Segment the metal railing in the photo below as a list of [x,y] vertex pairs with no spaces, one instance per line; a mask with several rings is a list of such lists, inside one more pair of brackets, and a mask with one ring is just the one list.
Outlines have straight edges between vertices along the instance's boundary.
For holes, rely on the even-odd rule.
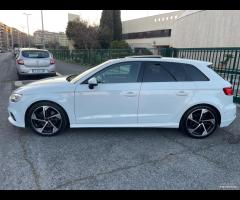
[[99,64],[110,59],[121,58],[132,55],[133,55],[137,54],[135,53],[130,49],[90,49],[88,50],[82,49],[78,50],[71,50],[73,51],[67,50],[49,50],[53,55],[56,59],[61,60],[68,62],[73,62],[86,65],[94,65]]

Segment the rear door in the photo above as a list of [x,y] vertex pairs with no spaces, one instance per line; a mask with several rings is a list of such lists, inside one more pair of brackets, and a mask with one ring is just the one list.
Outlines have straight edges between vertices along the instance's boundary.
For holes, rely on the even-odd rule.
[[188,76],[185,71],[185,64],[169,62],[144,62],[143,77],[142,84],[140,92],[139,101],[138,122],[143,124],[148,123],[161,123],[165,125],[170,125],[176,123],[176,118],[179,112],[187,105],[194,95],[196,87],[194,82],[190,81]]

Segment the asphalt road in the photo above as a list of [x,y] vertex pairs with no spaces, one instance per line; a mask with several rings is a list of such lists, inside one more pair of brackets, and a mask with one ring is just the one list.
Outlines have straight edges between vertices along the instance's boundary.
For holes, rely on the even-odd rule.
[[[240,189],[240,141],[239,116],[233,125],[225,129],[219,129],[211,136],[202,140],[192,139],[174,129],[139,129],[131,128],[111,129],[98,128],[86,129],[71,129],[55,137],[41,137],[26,129],[17,128],[11,125],[7,120],[8,115],[7,110],[8,98],[14,87],[14,82],[17,78],[13,58],[10,54],[0,54],[0,119],[0,189],[128,189]],[[66,75],[70,65],[62,63],[61,71]]]
[[66,65],[67,64],[61,61],[57,60],[56,63],[57,72],[62,75],[74,74],[78,74],[90,68],[87,67],[78,65],[79,64],[75,64],[69,63]]

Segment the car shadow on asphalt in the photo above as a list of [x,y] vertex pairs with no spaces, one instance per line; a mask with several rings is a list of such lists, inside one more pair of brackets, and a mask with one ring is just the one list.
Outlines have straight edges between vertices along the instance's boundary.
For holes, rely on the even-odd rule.
[[17,80],[20,81],[25,80],[23,81],[27,80],[36,81],[34,80],[39,80],[47,78],[55,77],[58,75],[33,75],[29,76],[25,76],[21,77],[22,78]]

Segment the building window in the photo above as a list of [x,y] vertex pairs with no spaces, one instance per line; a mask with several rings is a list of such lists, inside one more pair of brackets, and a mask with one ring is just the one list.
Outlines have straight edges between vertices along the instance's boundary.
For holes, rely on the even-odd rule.
[[172,21],[173,17],[173,16],[171,16],[170,18]]
[[166,20],[168,20],[168,17],[166,17]]
[[157,22],[157,19],[155,17],[154,21]]
[[163,21],[166,19],[162,18],[162,22]]
[[176,14],[175,18],[176,20],[178,16]]
[[171,35],[171,29],[166,29],[162,30],[157,30],[153,31],[139,32],[123,34],[123,39],[139,39],[148,38],[165,37],[170,37]]

